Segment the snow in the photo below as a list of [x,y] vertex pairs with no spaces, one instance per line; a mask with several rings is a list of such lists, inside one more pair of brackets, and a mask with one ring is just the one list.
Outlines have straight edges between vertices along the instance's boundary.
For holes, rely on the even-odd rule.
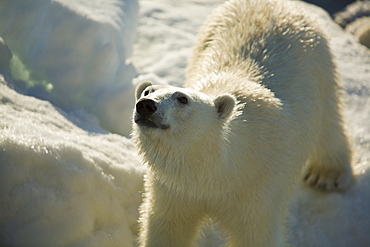
[[141,6],[138,30],[136,42],[134,43],[133,56],[132,60],[140,74],[153,74],[160,77],[158,81],[180,86],[182,85],[185,78],[185,69],[191,52],[191,48],[198,30],[201,26],[206,16],[210,14],[213,8],[217,6],[222,1],[205,1],[200,0],[180,1],[163,0],[161,1],[141,1]]
[[[129,134],[134,85],[140,81],[149,79],[162,84],[182,85],[185,77],[185,68],[191,53],[191,47],[199,28],[206,17],[221,1],[201,0],[177,1],[170,0],[140,1],[140,11],[137,16],[137,3],[131,0],[59,1],[36,0],[20,6],[21,0],[5,0],[0,2],[0,34],[13,54],[20,59],[30,73],[24,84],[4,69],[0,77],[0,245],[11,246],[136,246],[138,208],[141,201],[142,183],[146,168],[142,163],[130,139],[108,131]],[[290,208],[291,214],[287,223],[292,246],[339,246],[370,246],[370,124],[370,51],[359,44],[353,36],[343,31],[320,9],[306,4],[331,38],[331,46],[337,58],[338,69],[343,79],[347,105],[346,114],[356,153],[353,166],[357,176],[357,183],[346,193],[322,193],[300,186]],[[218,233],[211,229],[206,229],[200,246],[222,246]],[[69,49],[77,56],[60,56],[59,51]],[[99,52],[107,52],[107,64],[98,59]],[[40,85],[46,88],[49,82],[54,89],[47,93],[40,91]],[[0,71],[8,57],[3,52],[0,56]],[[97,66],[97,70],[85,66],[90,60]],[[75,95],[77,89],[83,93],[80,99]],[[80,32],[80,28],[85,26],[91,31]],[[8,50],[0,41],[0,51]],[[135,28],[138,19],[137,36]]]
[[[131,110],[131,102],[126,99],[135,100],[130,91],[134,87],[131,82],[132,78],[136,76],[136,71],[128,59],[132,52],[132,44],[135,37],[138,13],[138,0],[53,0],[34,0],[26,2],[22,0],[5,0],[0,2],[0,35],[13,53],[12,72],[14,78],[25,81],[25,85],[21,85],[25,93],[45,99],[63,108],[72,110],[83,108],[89,112],[96,114],[103,126],[111,131],[123,134],[129,134],[131,122],[126,116]],[[108,111],[117,104],[121,105],[114,110]],[[122,98],[128,101],[120,100]]]
[[62,110],[45,101],[19,94],[5,85],[4,79],[0,78],[0,117],[1,121],[0,146],[0,245],[15,246],[134,246],[138,213],[138,206],[141,200],[142,178],[146,168],[140,162],[132,143],[124,137],[108,133],[94,126],[94,117],[85,116],[85,130],[76,126],[73,121],[78,122],[77,117],[69,116]]
[[131,142],[123,137],[102,131],[86,122],[87,131],[77,127],[62,110],[54,107],[50,103],[16,93],[5,85],[1,78],[0,98],[1,100],[0,111],[1,124],[0,141],[0,239],[1,245],[18,246],[61,246],[69,243],[75,246],[133,246],[136,222],[138,214],[137,206],[141,199],[139,191],[142,187],[142,177],[145,170],[141,165]]

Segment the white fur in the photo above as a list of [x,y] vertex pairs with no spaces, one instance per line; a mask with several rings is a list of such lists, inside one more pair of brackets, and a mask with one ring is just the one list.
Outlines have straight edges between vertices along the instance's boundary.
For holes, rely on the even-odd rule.
[[[146,192],[142,207],[140,240],[141,246],[191,246],[195,244],[202,224],[210,217],[217,222],[227,236],[229,246],[285,246],[284,225],[287,203],[302,169],[303,180],[310,186],[328,191],[343,191],[350,186],[352,179],[350,146],[343,126],[339,82],[332,56],[325,37],[315,23],[291,2],[260,0],[234,0],[221,5],[207,21],[201,30],[194,48],[194,53],[188,69],[186,88],[167,86],[154,86],[149,83],[140,84],[137,88],[136,95],[138,102],[148,100],[155,102],[156,110],[149,118],[158,128],[134,124],[133,138],[145,161],[150,167],[146,180]],[[182,104],[178,99],[178,94],[187,97],[188,103]],[[140,119],[139,113],[134,112],[134,121]]]

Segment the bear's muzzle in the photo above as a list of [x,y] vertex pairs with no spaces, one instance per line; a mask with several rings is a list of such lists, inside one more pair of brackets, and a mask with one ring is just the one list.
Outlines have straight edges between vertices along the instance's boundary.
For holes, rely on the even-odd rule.
[[141,117],[146,119],[150,117],[157,109],[156,105],[154,101],[150,99],[141,99],[143,100],[139,100],[136,105],[136,111]]
[[134,120],[137,125],[142,126],[153,128],[157,128],[166,129],[168,128],[168,126],[155,123],[155,122],[152,117],[152,116],[157,110],[156,102],[150,99],[140,99],[136,104],[136,111],[135,118]]

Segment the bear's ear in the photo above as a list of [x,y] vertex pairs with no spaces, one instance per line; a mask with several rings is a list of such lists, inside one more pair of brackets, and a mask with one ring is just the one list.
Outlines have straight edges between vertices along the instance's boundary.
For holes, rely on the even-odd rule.
[[233,95],[229,94],[224,94],[219,96],[214,99],[214,103],[217,110],[218,116],[221,119],[226,119],[230,116],[233,111],[236,104],[236,99]]
[[143,91],[148,87],[154,84],[151,83],[153,82],[145,81],[140,83],[139,83],[137,87],[136,86],[135,95],[137,101],[140,97]]

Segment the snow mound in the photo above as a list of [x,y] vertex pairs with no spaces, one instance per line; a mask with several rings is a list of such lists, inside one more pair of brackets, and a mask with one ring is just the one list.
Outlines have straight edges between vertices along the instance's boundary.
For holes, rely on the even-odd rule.
[[128,60],[132,52],[132,47],[137,25],[138,5],[137,0],[78,0],[74,1],[64,0],[35,0],[31,1],[17,0],[2,0],[0,4],[0,35],[13,53],[12,68],[12,75],[14,79],[23,80],[26,84],[17,83],[27,94],[48,100],[64,109],[74,109],[83,108],[97,115],[101,122],[102,126],[111,131],[128,134],[131,128],[130,118],[132,105],[127,103],[119,106],[121,110],[113,113],[108,111],[119,97],[130,98],[134,101],[131,80],[136,76],[136,72],[132,64]]
[[[138,207],[141,201],[142,178],[145,171],[131,142],[123,137],[107,133],[94,126],[94,118],[86,115],[80,122],[78,113],[71,117],[48,102],[19,94],[9,88],[1,76],[0,84],[0,246],[135,246],[135,241],[137,229]],[[82,124],[89,132],[76,126],[71,121]]]

